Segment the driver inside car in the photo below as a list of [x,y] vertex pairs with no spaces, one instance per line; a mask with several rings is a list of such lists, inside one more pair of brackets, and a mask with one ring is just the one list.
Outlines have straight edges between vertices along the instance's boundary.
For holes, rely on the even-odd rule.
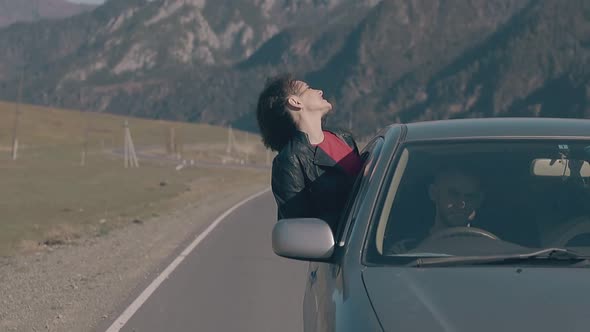
[[478,177],[468,172],[457,169],[447,169],[437,173],[432,184],[429,187],[428,192],[429,196],[435,207],[435,217],[433,225],[429,231],[430,235],[450,227],[471,227],[471,223],[475,220],[479,208],[483,200],[483,195]]
[[428,188],[428,195],[434,206],[435,210],[434,220],[430,222],[430,226],[416,232],[417,237],[411,238],[407,238],[397,242],[390,248],[392,253],[400,253],[405,252],[414,248],[425,239],[447,229],[457,227],[471,227],[476,220],[478,210],[483,202],[484,196],[479,178],[474,174],[468,171],[450,167],[441,170],[436,173],[432,182]]

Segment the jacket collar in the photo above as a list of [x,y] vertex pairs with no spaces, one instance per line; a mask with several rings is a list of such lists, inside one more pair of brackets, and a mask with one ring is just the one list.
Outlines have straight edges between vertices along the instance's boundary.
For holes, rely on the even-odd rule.
[[337,163],[322,149],[318,147],[315,147],[314,160],[314,164],[321,166],[333,167],[337,165]]
[[[293,138],[295,142],[300,143],[304,145],[308,148],[310,153],[313,154],[313,161],[315,165],[322,166],[333,167],[337,165],[337,163],[322,149],[317,146],[313,146],[310,142],[307,134],[301,131],[297,131]],[[341,135],[330,130],[323,129],[326,131],[328,131],[336,135],[342,139]]]

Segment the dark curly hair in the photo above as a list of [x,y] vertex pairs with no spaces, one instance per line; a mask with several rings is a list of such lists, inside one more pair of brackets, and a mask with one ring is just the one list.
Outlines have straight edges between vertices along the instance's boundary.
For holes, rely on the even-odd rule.
[[257,120],[263,143],[266,147],[274,151],[280,151],[289,141],[297,129],[294,121],[287,108],[287,100],[290,95],[296,93],[296,81],[291,74],[283,74],[269,78],[266,83],[265,87],[259,96],[257,107]]

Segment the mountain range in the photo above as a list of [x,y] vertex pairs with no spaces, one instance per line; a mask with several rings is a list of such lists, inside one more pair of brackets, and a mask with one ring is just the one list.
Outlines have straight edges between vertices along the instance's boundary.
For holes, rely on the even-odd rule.
[[334,106],[334,113],[327,119],[330,125],[345,127],[360,135],[369,135],[387,123],[464,117],[529,116],[590,117],[589,53],[590,39],[590,1],[580,0],[375,0],[371,1],[327,0],[111,0],[95,9],[64,19],[13,25],[0,30],[0,99],[17,100],[18,82],[23,79],[23,100],[31,103],[146,117],[228,125],[255,130],[254,111],[257,96],[268,76],[288,71],[322,89]]

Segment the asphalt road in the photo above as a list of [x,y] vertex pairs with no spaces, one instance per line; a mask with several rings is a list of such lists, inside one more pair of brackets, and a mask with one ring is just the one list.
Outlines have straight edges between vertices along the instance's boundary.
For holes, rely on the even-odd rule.
[[[221,220],[163,281],[126,321],[120,331],[151,332],[174,331],[285,331],[302,331],[302,305],[307,269],[307,263],[280,258],[273,253],[271,247],[271,231],[276,219],[276,208],[271,193],[267,192],[243,205]],[[125,307],[129,313],[129,305],[138,304],[136,298],[131,298]],[[111,326],[110,332],[118,329]]]

